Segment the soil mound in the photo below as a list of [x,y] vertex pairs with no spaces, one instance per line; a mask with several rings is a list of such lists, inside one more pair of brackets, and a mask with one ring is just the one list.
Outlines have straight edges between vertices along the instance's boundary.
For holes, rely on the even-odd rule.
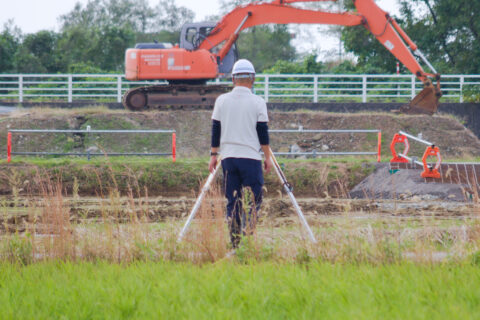
[[420,175],[421,170],[401,169],[395,172],[391,170],[389,164],[378,164],[374,172],[353,188],[350,192],[351,198],[386,199],[396,199],[429,200],[436,199],[456,201],[465,201],[467,198],[465,194],[465,186],[458,184],[431,182],[427,182]]
[[[85,129],[89,126],[94,129],[175,129],[177,134],[177,154],[179,158],[203,156],[208,156],[210,143],[211,111],[203,110],[186,110],[143,112],[138,113],[100,109],[85,110],[81,109],[66,110],[50,109],[28,109],[11,113],[0,118],[0,141],[6,141],[8,129]],[[270,129],[382,129],[382,148],[384,156],[389,150],[389,145],[394,133],[402,130],[414,135],[422,134],[423,138],[439,146],[443,157],[454,158],[480,156],[480,140],[456,119],[448,116],[413,116],[382,113],[333,113],[302,111],[291,112],[269,111]],[[110,153],[167,152],[171,150],[171,136],[166,134],[26,134],[15,133],[12,138],[14,152],[74,152],[79,153],[94,149]],[[377,133],[298,133],[278,133],[270,135],[272,148],[275,152],[288,152],[295,146],[298,151],[311,152],[315,150],[319,152],[366,151],[377,151]],[[425,145],[411,143],[410,154],[423,154]],[[0,158],[6,157],[6,143],[0,143]]]

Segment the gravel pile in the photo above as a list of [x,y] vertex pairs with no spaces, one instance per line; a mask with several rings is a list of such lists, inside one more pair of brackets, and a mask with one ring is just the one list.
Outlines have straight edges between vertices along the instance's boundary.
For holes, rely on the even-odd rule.
[[391,171],[389,164],[379,164],[374,172],[351,190],[350,193],[351,198],[376,199],[396,199],[403,200],[407,199],[416,200],[430,200],[437,199],[455,201],[465,201],[470,197],[465,192],[465,186],[456,184],[433,182],[426,182],[420,175],[422,170],[406,169],[401,169],[395,172]]

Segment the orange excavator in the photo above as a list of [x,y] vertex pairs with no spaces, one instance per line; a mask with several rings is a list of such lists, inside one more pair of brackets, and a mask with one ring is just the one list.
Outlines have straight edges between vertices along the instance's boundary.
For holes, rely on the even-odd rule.
[[[237,58],[236,41],[241,31],[247,28],[264,24],[326,24],[348,26],[362,25],[368,30],[400,61],[424,84],[424,89],[408,104],[402,107],[400,111],[407,113],[417,113],[432,114],[436,112],[441,95],[440,86],[440,76],[414,43],[391,16],[376,5],[374,0],[353,0],[357,12],[347,12],[337,13],[303,9],[291,4],[301,2],[316,2],[333,0],[275,0],[271,2],[255,2],[237,7],[225,16],[217,23],[191,23],[183,26],[179,45],[173,46],[167,43],[142,43],[126,51],[126,80],[167,80],[169,85],[155,85],[136,88],[127,91],[123,98],[123,103],[126,108],[135,111],[159,108],[166,106],[213,105],[216,97],[230,89],[225,85],[207,85],[206,81],[228,75]],[[425,72],[417,60],[415,56],[421,59],[429,68],[431,73]],[[432,79],[436,79],[436,86],[432,84]]]

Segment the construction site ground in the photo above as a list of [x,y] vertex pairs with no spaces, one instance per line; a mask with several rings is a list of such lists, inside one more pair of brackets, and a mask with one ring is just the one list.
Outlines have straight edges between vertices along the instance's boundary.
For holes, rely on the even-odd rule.
[[[44,109],[40,108],[22,109],[9,114],[0,115],[0,141],[6,141],[8,129],[86,129],[88,125],[92,129],[172,129],[177,131],[177,152],[179,158],[188,158],[208,155],[211,120],[211,111],[203,110],[183,110],[135,113],[121,110],[116,111],[97,107],[78,109]],[[390,113],[357,113],[353,114],[316,112],[306,110],[293,112],[270,112],[270,129],[365,129],[382,129],[382,153],[387,159],[390,155],[389,145],[394,133],[402,130],[415,135],[421,134],[423,138],[438,144],[445,159],[471,158],[480,156],[480,143],[477,137],[459,121],[451,116],[418,116],[397,115]],[[36,151],[67,152],[84,151],[90,148],[102,149],[108,152],[169,152],[171,139],[170,135],[158,135],[99,134],[87,136],[79,134],[70,136],[58,134],[13,134],[13,151]],[[293,144],[297,144],[302,151],[375,151],[377,138],[376,133],[336,134],[281,133],[272,135],[271,145],[274,151],[288,151]],[[410,153],[420,155],[426,146],[412,143]],[[6,158],[6,143],[1,143],[0,148],[0,157]]]
[[[20,109],[7,115],[0,115],[0,141],[6,141],[8,129],[86,129],[88,125],[92,129],[172,129],[176,131],[177,164],[169,163],[168,159],[161,160],[146,158],[137,161],[129,158],[114,159],[98,162],[72,158],[42,159],[13,157],[13,164],[0,163],[0,194],[10,194],[12,186],[26,193],[38,194],[36,176],[41,172],[52,177],[60,176],[66,191],[72,193],[76,183],[79,195],[93,196],[102,191],[95,177],[100,176],[104,185],[116,183],[121,193],[126,194],[129,185],[139,184],[141,189],[146,188],[151,196],[193,196],[208,173],[206,167],[209,147],[211,110],[183,110],[135,113],[98,107],[71,110],[42,108]],[[281,160],[298,197],[373,198],[402,199],[414,197],[461,201],[469,199],[474,191],[471,185],[466,195],[464,185],[447,183],[425,183],[419,176],[420,170],[402,170],[393,172],[383,165],[375,166],[376,156],[339,158],[324,156],[315,160],[289,159]],[[361,113],[349,114],[306,111],[286,112],[273,112],[269,113],[271,129],[378,129],[382,131],[382,160],[387,163],[391,156],[389,146],[393,136],[400,129],[434,143],[439,147],[444,161],[475,161],[480,155],[480,140],[459,121],[451,116],[411,116],[388,113]],[[171,152],[171,134],[85,134],[13,133],[13,152],[95,152]],[[278,153],[294,150],[305,152],[377,151],[377,133],[276,133],[271,135],[271,148]],[[425,145],[411,141],[409,155],[420,158],[425,149]],[[273,175],[267,178],[267,188],[273,190],[281,188]],[[6,144],[0,144],[0,158],[6,158]]]
[[[465,203],[445,201],[419,201],[415,199],[407,201],[300,198],[299,203],[319,244],[310,248],[308,238],[288,198],[270,197],[265,200],[259,219],[255,240],[262,250],[266,250],[270,259],[295,260],[306,245],[311,258],[333,261],[345,259],[350,262],[355,260],[377,262],[409,260],[421,262],[436,262],[452,260],[464,260],[477,250],[475,244],[480,233],[480,206],[476,203]],[[44,259],[49,256],[61,254],[56,248],[42,249],[44,241],[50,237],[66,237],[81,248],[73,254],[74,259],[85,259],[89,256],[105,258],[103,251],[118,242],[121,247],[117,250],[128,253],[138,245],[138,237],[151,244],[150,250],[164,260],[179,259],[182,253],[171,253],[168,244],[175,240],[194,202],[195,198],[166,198],[162,197],[133,199],[128,197],[118,198],[69,197],[61,198],[52,195],[45,197],[16,199],[11,197],[0,197],[1,206],[0,235],[33,234],[37,249],[35,259]],[[209,239],[207,245],[212,245],[217,241],[226,244],[226,224],[224,219],[206,218],[210,209],[220,212],[225,203],[221,197],[213,197],[206,200],[187,234],[185,242],[194,246],[188,249],[198,253],[186,259],[194,261],[212,261],[223,258],[225,248],[211,257],[200,246],[207,232]],[[154,243],[162,244],[157,248]]]
[[[96,108],[77,110],[30,109],[17,111],[0,117],[0,141],[6,141],[7,129],[83,129],[89,126],[93,129],[175,129],[177,134],[177,162],[173,163],[170,158],[103,157],[90,160],[72,157],[35,158],[14,156],[11,164],[5,161],[6,146],[1,144],[0,177],[0,234],[35,233],[39,242],[44,236],[68,230],[80,244],[85,235],[85,247],[93,239],[110,242],[108,235],[123,241],[125,253],[135,247],[134,234],[163,243],[176,234],[187,216],[208,173],[207,169],[211,113],[207,111],[174,111],[135,113]],[[307,111],[303,112],[270,112],[270,129],[380,129],[382,133],[382,163],[376,164],[376,156],[303,158],[297,157],[278,159],[315,234],[322,241],[325,251],[310,254],[325,255],[326,259],[338,259],[338,255],[348,256],[351,245],[363,252],[357,245],[365,241],[379,250],[385,241],[401,244],[401,255],[408,258],[424,260],[426,251],[429,259],[440,260],[451,257],[468,255],[472,250],[467,243],[477,238],[479,210],[477,193],[461,184],[427,182],[419,178],[420,170],[392,171],[388,163],[390,156],[389,145],[394,133],[402,130],[437,143],[445,160],[474,161],[480,156],[480,140],[453,117],[406,116],[384,113],[339,114]],[[65,135],[13,133],[13,151],[85,152],[88,148],[110,152],[155,152],[168,151],[171,146],[171,135],[146,136],[85,134]],[[291,204],[274,173],[266,176],[265,194],[258,231],[259,240],[276,246],[280,256],[295,257],[299,249],[286,243],[304,243],[305,233]],[[378,134],[295,134],[273,134],[271,142],[274,151],[288,151],[293,147],[302,151],[376,151]],[[203,207],[223,211],[225,205],[220,186]],[[412,143],[410,154],[421,156],[426,146]],[[196,220],[192,228],[193,236],[202,223]],[[108,229],[113,222],[116,232]],[[419,243],[428,250],[418,250]],[[220,185],[220,174],[215,185]]]

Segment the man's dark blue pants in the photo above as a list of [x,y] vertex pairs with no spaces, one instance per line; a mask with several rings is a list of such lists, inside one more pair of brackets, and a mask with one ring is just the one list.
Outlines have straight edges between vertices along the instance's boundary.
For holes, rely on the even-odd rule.
[[[262,201],[262,190],[264,182],[262,168],[262,164],[260,160],[241,158],[227,158],[222,160],[222,166],[224,178],[225,191],[225,195],[227,199],[227,216],[232,244],[234,248],[238,247],[242,234],[244,235],[253,230],[255,226],[258,212]],[[243,188],[249,188],[253,194],[253,199],[243,199],[249,202],[245,204],[250,208],[246,213],[243,207],[242,197],[244,192]]]

